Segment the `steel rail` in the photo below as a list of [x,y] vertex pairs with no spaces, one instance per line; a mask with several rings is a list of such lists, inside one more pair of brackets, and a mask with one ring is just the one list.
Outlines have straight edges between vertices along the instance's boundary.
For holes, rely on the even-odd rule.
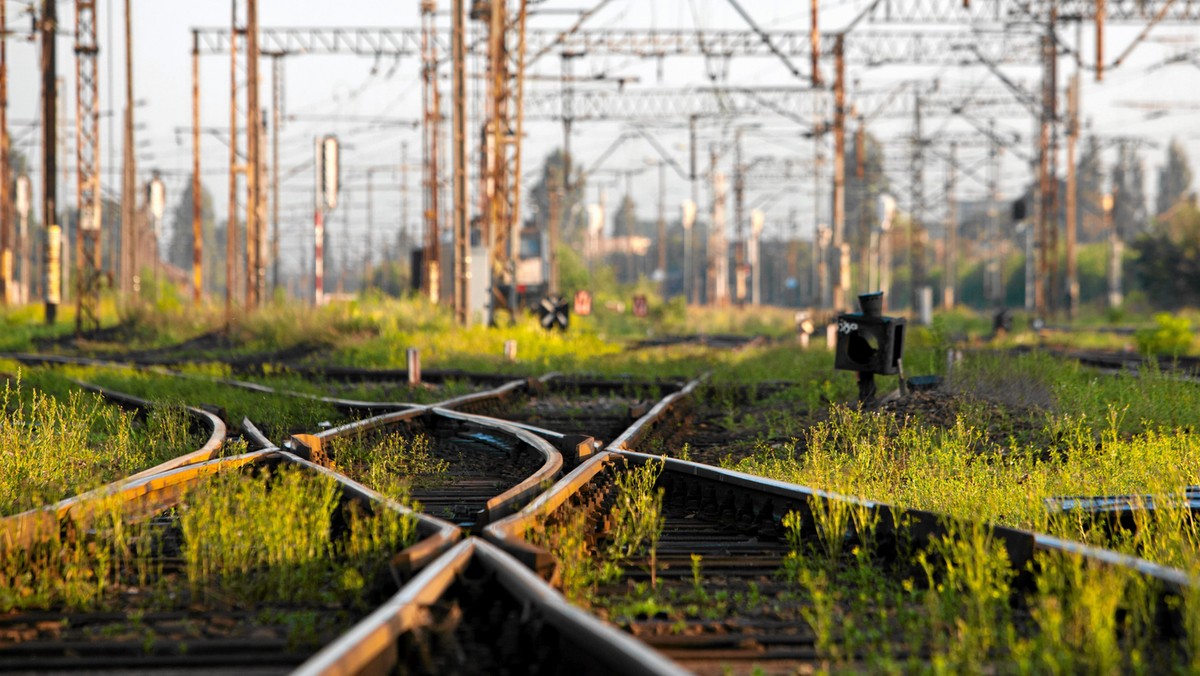
[[525,538],[526,533],[539,525],[541,520],[558,510],[585,485],[590,482],[612,462],[612,453],[603,451],[581,464],[518,512],[490,524],[483,529],[482,536],[503,549],[545,579],[552,579],[557,563],[553,555],[544,549],[528,542]]
[[694,391],[710,377],[710,373],[706,373],[691,381],[680,390],[666,396],[609,444],[608,450],[624,450],[641,441],[648,432],[653,424],[658,421],[678,402],[685,400],[691,396]]
[[312,435],[294,435],[287,444],[293,452],[312,457],[319,455],[324,446],[335,439],[345,438],[407,424],[436,424],[439,420],[470,424],[499,433],[513,439],[542,457],[542,464],[535,472],[513,486],[487,500],[475,524],[480,528],[492,520],[507,516],[541,491],[561,474],[563,466],[563,456],[556,447],[542,437],[528,430],[501,420],[454,410],[446,406],[478,405],[485,402],[499,400],[528,385],[528,380],[509,381],[494,389],[453,398],[435,405],[415,407],[407,410],[389,413],[353,422]]
[[[80,504],[98,499],[112,493],[116,488],[126,484],[134,484],[149,477],[206,462],[216,458],[224,444],[227,431],[225,424],[220,418],[202,409],[185,407],[190,416],[200,425],[209,428],[209,435],[203,445],[195,450],[102,486],[65,498],[53,503],[0,518],[0,551],[13,547],[27,547],[49,536]],[[113,401],[144,409],[153,406],[150,402],[122,393],[75,381],[80,386]]]
[[[799,508],[806,523],[812,519],[811,500],[835,500],[868,507],[879,516],[880,527],[890,530],[896,529],[896,517],[901,516],[915,527],[915,534],[924,538],[946,534],[946,516],[924,510],[898,507],[884,503],[849,497],[712,466],[669,458],[661,458],[665,462],[664,473],[667,469],[727,486],[766,492],[788,501],[788,504]],[[985,524],[993,536],[1003,543],[1013,570],[1022,573],[1038,553],[1055,553],[1079,556],[1103,565],[1125,567],[1160,582],[1168,592],[1178,594],[1184,589],[1200,587],[1200,582],[1181,570],[1110,550],[1061,539],[1035,532],[993,524]],[[666,397],[606,450],[641,463],[658,457],[637,452],[631,447],[641,441],[652,425],[667,414],[668,410],[692,394],[695,388],[689,387],[674,396]]]
[[535,450],[545,459],[542,466],[533,474],[514,486],[488,500],[485,506],[485,517],[478,525],[485,526],[493,520],[510,515],[535,496],[540,493],[560,475],[563,467],[563,458],[560,452],[546,440],[530,432],[499,420],[436,407],[430,410],[429,414],[469,423],[493,430],[498,430],[516,438],[526,446]]
[[86,366],[113,369],[131,369],[153,374],[189,380],[219,384],[265,394],[308,399],[328,404],[338,409],[352,413],[361,410],[370,412],[401,410],[419,405],[407,402],[373,402],[325,396],[272,387],[248,381],[205,376],[178,371],[159,364],[146,364],[135,361],[125,361],[55,355],[38,355],[22,353],[14,353],[0,357],[10,358],[25,364],[46,364]]
[[[418,572],[451,548],[462,536],[461,530],[449,523],[414,511],[335,472],[278,449],[271,448],[235,456],[213,460],[146,477],[141,480],[110,485],[105,493],[88,502],[78,501],[70,506],[66,515],[85,528],[101,501],[100,511],[107,514],[112,506],[109,500],[117,500],[121,511],[127,518],[136,519],[150,518],[182,503],[189,490],[217,474],[257,465],[293,465],[328,478],[338,484],[344,498],[409,515],[416,520],[417,542],[394,555],[388,562],[394,573],[407,577]],[[187,656],[191,669],[211,658],[222,665],[231,663],[217,652],[196,650]],[[0,649],[0,659],[5,654]]]
[[502,550],[479,538],[470,538],[457,545],[411,580],[400,592],[356,626],[312,657],[292,673],[297,676],[344,676],[390,672],[398,663],[397,641],[405,634],[429,622],[424,609],[444,597],[473,561],[479,563],[496,583],[527,608],[544,616],[557,632],[569,642],[568,648],[583,652],[605,671],[623,674],[684,674],[689,673],[633,637],[570,604],[564,597]]

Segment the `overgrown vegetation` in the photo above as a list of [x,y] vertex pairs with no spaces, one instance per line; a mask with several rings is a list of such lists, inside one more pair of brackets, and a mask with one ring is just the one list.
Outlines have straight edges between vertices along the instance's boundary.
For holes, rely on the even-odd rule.
[[656,560],[657,547],[664,525],[662,489],[655,486],[664,462],[651,460],[643,464],[618,471],[614,478],[613,501],[604,521],[607,527],[603,533],[595,534],[587,510],[577,509],[567,511],[563,520],[545,524],[525,534],[527,539],[553,553],[558,563],[559,584],[568,598],[578,602],[589,602],[597,586],[620,580],[630,562],[644,556],[648,557],[651,586],[656,586],[657,565]]
[[[414,516],[387,508],[365,509],[356,503],[342,500],[340,488],[331,478],[299,468],[285,466],[252,474],[234,469],[203,481],[185,495],[182,505],[154,519],[134,516],[117,498],[103,498],[78,510],[79,518],[64,529],[51,529],[44,540],[27,549],[9,547],[0,552],[0,610],[50,608],[77,610],[186,607],[198,603],[221,607],[254,607],[258,603],[304,604],[365,609],[371,598],[377,598],[386,563],[392,554],[412,544],[416,536]],[[177,556],[183,560],[182,572],[166,565],[167,559]]]
[[200,444],[189,432],[187,413],[179,406],[157,406],[143,420],[104,401],[101,397],[78,390],[70,391],[62,400],[18,381],[6,381],[0,403],[0,514],[11,514],[55,501],[116,480],[196,449]]

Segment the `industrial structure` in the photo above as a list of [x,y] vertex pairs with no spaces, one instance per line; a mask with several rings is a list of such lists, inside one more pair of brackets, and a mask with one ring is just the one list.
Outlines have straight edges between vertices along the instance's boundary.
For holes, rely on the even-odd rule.
[[[412,287],[432,303],[450,304],[461,323],[515,318],[525,297],[563,295],[558,254],[569,240],[591,266],[613,260],[625,278],[653,277],[664,294],[717,305],[770,303],[846,310],[857,293],[882,289],[892,303],[919,311],[961,303],[960,277],[969,259],[980,263],[983,304],[1004,305],[1003,260],[1022,240],[1027,247],[1028,309],[1037,316],[1076,312],[1080,305],[1077,161],[1087,117],[1081,97],[1084,73],[1099,84],[1163,29],[1197,24],[1200,4],[1192,0],[858,0],[830,10],[811,0],[799,29],[763,29],[762,8],[727,0],[743,26],[634,28],[599,22],[611,0],[573,11],[524,0],[422,0],[409,27],[262,27],[258,0],[231,0],[229,14],[212,12],[213,27],[191,27],[178,43],[191,59],[190,167],[179,183],[147,189],[150,171],[139,174],[131,3],[73,0],[74,87],[63,88],[54,37],[64,32],[54,0],[29,3],[30,32],[15,30],[0,7],[0,271],[0,300],[9,304],[42,301],[50,322],[67,294],[73,297],[77,333],[100,328],[99,298],[110,292],[122,307],[145,295],[140,271],[164,258],[163,203],[190,198],[190,255],[165,271],[198,304],[221,289],[229,323],[289,285],[281,271],[281,222],[305,223],[306,251],[291,251],[293,294],[320,304],[346,286],[350,231],[358,228],[362,285],[385,263],[404,265]],[[328,130],[302,138],[289,129],[287,78],[292,60],[341,56],[416,68],[421,112],[415,122],[356,110],[328,117]],[[32,200],[11,159],[8,51],[35,42],[40,66],[37,229],[25,228]],[[352,144],[333,125],[351,123],[393,135],[415,128],[421,158],[410,163],[406,136],[399,157],[354,167]],[[205,176],[225,175],[224,247],[206,246]],[[397,234],[411,253],[382,249],[391,237],[377,237],[375,199],[391,188],[403,199]],[[108,50],[124,50],[125,74],[122,110],[102,110],[101,64]],[[892,79],[881,87],[860,84],[864,73],[882,67],[939,68],[937,76]],[[634,177],[653,167],[642,191],[653,196],[655,216],[644,229],[633,210]],[[104,44],[97,30],[99,9],[123,15],[124,45]],[[64,90],[74,91],[73,167],[61,153]],[[225,96],[203,85],[204,63],[224,62],[229,77]],[[226,127],[202,126],[202,102],[228,99]],[[317,149],[308,161],[281,167],[281,148],[295,141]],[[102,139],[102,116],[122,120],[120,167],[109,166],[119,139]],[[684,186],[690,204],[677,221],[666,196],[668,182]],[[699,64],[708,83],[674,87],[670,73]],[[775,68],[770,82],[730,76],[751,61]],[[409,170],[420,177],[419,219],[408,219]],[[633,146],[650,155],[637,166],[607,166]],[[1004,200],[1001,185],[1015,161],[1026,174]],[[659,82],[649,85],[622,63],[653,64]],[[201,157],[207,135],[227,144],[226,158]],[[74,172],[74,202],[67,203],[58,177],[64,168]],[[605,185],[625,190],[622,208],[609,207]],[[1172,102],[1133,102],[1128,107],[1170,112]],[[120,175],[120,191],[105,199],[104,177]],[[553,167],[527,148],[556,147]],[[581,128],[589,142],[602,138],[602,153],[580,147]],[[968,67],[985,77],[956,81],[954,70]],[[288,186],[312,168],[313,186]],[[546,141],[549,123],[561,125],[561,140]],[[270,96],[262,96],[260,77],[269,65]],[[763,250],[765,232],[787,245]],[[336,290],[326,285],[336,249]],[[811,215],[797,211],[797,194],[813,209]],[[963,198],[964,183],[974,186],[978,199]],[[1163,63],[1190,63],[1184,53]]]

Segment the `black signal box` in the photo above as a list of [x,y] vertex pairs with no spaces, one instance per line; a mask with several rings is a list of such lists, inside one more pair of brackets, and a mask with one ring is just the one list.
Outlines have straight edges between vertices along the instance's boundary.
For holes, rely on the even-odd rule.
[[859,313],[838,314],[835,362],[835,369],[882,375],[896,375],[900,373],[906,325],[906,318],[882,316],[882,294],[864,294],[859,298],[864,311]]

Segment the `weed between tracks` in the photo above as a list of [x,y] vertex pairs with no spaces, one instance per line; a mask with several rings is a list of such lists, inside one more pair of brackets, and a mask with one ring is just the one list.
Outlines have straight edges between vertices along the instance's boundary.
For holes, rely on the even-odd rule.
[[353,437],[338,437],[330,440],[327,449],[329,468],[341,472],[388,497],[419,510],[419,506],[411,502],[410,497],[411,488],[438,484],[450,466],[449,462],[433,455],[431,438],[423,433],[414,434],[394,432],[380,435],[368,435]]
[[559,563],[559,584],[568,598],[577,602],[592,600],[597,586],[620,580],[627,565],[643,556],[648,557],[647,571],[650,575],[652,588],[657,582],[657,545],[665,523],[662,511],[662,489],[654,487],[663,466],[661,461],[650,461],[625,471],[618,472],[614,480],[613,502],[603,520],[603,546],[598,545],[595,528],[587,511],[581,509],[569,510],[562,521],[545,524],[526,533],[527,540],[550,551]]
[[[215,475],[189,491],[180,506],[149,519],[135,517],[122,502],[112,498],[97,500],[78,513],[88,515],[48,534],[48,539],[25,549],[9,548],[0,552],[0,612],[40,609],[60,610],[65,614],[102,610],[123,611],[133,619],[145,611],[187,609],[199,623],[218,622],[220,636],[239,624],[282,626],[289,641],[308,646],[316,636],[326,641],[394,589],[393,577],[387,573],[390,557],[416,540],[416,520],[412,515],[385,508],[368,508],[343,498],[339,484],[327,477],[287,465],[253,472],[234,470]],[[255,619],[217,622],[231,612],[234,617],[253,611]],[[108,625],[117,635],[125,632],[124,624]],[[68,625],[48,628],[56,638]],[[322,607],[319,619],[310,609]]]
[[18,380],[6,383],[0,398],[0,494],[0,515],[6,515],[47,504],[110,482],[191,451],[200,446],[200,441],[190,434],[187,413],[180,406],[162,406],[153,408],[143,420],[106,402],[99,396],[75,390],[58,399]]

